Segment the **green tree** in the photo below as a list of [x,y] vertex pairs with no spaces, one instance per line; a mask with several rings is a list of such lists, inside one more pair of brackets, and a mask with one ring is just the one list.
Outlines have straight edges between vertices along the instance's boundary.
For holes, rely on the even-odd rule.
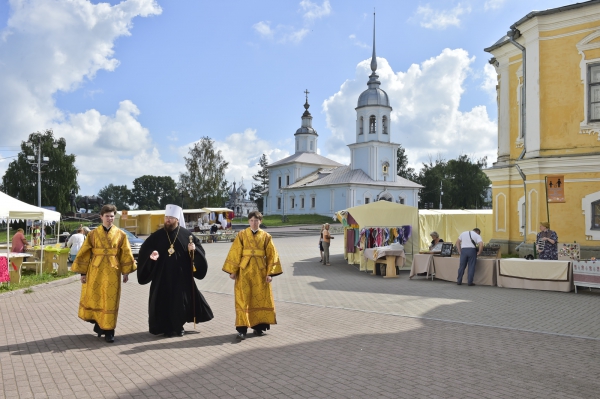
[[[42,133],[38,132],[30,134],[27,141],[21,143],[21,150],[16,159],[10,163],[2,179],[2,185],[5,193],[29,204],[49,206],[55,206],[58,212],[70,212],[70,195],[71,189],[78,193],[79,187],[77,180],[78,171],[75,165],[75,155],[66,153],[66,142],[64,138],[55,139],[52,129],[48,129]],[[41,204],[37,204],[37,195],[38,191],[37,180],[37,167],[28,163],[27,157],[31,156],[37,161],[33,146],[27,143],[40,143],[42,157],[49,157],[46,165],[42,166],[41,183]]]
[[[439,208],[440,194],[440,182],[444,179],[446,166],[446,162],[442,158],[438,157],[434,163],[431,158],[428,163],[423,163],[423,166],[416,178],[416,182],[424,186],[419,195],[419,208],[425,208],[427,204],[433,204],[433,208]],[[443,207],[447,209],[448,198],[444,194],[443,199]]]
[[397,151],[397,175],[411,181],[416,182],[418,178],[418,174],[416,173],[414,168],[408,167],[408,158],[405,152],[405,149],[400,145]]
[[116,206],[118,210],[129,210],[130,208],[128,204],[131,200],[132,193],[127,187],[126,185],[116,185],[110,184],[103,188],[98,192],[98,196],[102,197],[105,204],[112,204]]
[[255,201],[259,210],[263,210],[263,199],[262,192],[268,188],[269,182],[268,161],[266,155],[267,154],[263,154],[259,161],[259,166],[261,167],[256,174],[251,177],[259,184],[253,184],[253,186],[249,193],[249,196],[251,200]]
[[186,193],[192,207],[222,206],[227,199],[227,182],[225,178],[225,172],[229,164],[224,159],[220,150],[216,150],[213,139],[207,137],[203,137],[188,151],[188,157],[184,157],[186,165],[187,173],[180,174],[180,186]]
[[177,188],[176,182],[169,176],[157,176],[145,175],[137,178],[133,182],[133,187],[131,191],[130,203],[135,203],[138,209],[145,210],[151,210],[164,209],[166,205],[170,203],[175,204],[180,204],[180,197]]
[[465,155],[461,155],[456,159],[448,161],[446,168],[446,174],[450,179],[451,183],[448,188],[444,190],[444,195],[450,197],[450,207],[454,209],[471,209],[480,208],[484,205],[486,189],[492,183],[482,169],[487,167],[487,156],[475,161]]

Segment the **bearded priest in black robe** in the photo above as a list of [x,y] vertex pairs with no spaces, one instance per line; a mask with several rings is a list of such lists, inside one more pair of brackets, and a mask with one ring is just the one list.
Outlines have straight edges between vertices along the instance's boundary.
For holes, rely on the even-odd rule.
[[178,206],[169,204],[166,208],[164,223],[164,227],[151,234],[143,243],[138,256],[138,282],[143,285],[150,283],[149,314],[149,332],[156,335],[163,334],[168,337],[185,335],[184,324],[188,322],[200,323],[211,320],[213,316],[211,309],[197,287],[194,278],[201,280],[207,275],[207,263],[204,250],[199,241],[185,226],[182,209]]

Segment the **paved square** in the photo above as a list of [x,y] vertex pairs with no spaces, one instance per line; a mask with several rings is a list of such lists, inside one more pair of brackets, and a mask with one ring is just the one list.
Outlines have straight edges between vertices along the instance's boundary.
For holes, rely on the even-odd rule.
[[252,337],[238,344],[234,338],[233,282],[220,270],[230,243],[206,244],[210,268],[206,280],[196,282],[213,309],[216,318],[207,323],[186,326],[187,334],[181,338],[155,337],[147,332],[148,286],[140,286],[134,278],[124,284],[115,344],[107,344],[92,333],[90,324],[77,319],[80,284],[72,278],[70,283],[34,289],[34,293],[0,295],[0,396],[7,398],[127,398],[131,397],[182,398],[595,398],[600,390],[600,293],[585,291],[579,294],[504,289],[495,287],[465,287],[442,281],[410,280],[404,270],[399,279],[384,279],[364,274],[343,260],[341,240],[333,240],[331,267],[320,265],[316,237],[275,238],[285,272],[273,281],[279,323],[263,337]]

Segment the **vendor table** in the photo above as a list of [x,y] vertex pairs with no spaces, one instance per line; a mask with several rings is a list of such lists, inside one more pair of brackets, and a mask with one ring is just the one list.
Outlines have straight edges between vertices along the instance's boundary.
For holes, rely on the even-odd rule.
[[[476,285],[496,286],[496,274],[497,258],[478,258],[477,260],[473,282]],[[442,257],[434,256],[433,259],[435,278],[455,282],[457,281],[458,271],[460,264],[460,257]],[[468,266],[465,270],[462,283],[468,283]]]
[[9,261],[8,265],[10,278],[10,283],[13,284],[20,283],[21,275],[21,270],[23,263],[24,258],[28,257],[32,257],[32,254],[26,253],[9,253]]
[[555,260],[528,260],[527,259],[500,259],[497,271],[497,283],[499,287],[568,292],[573,291],[572,266],[571,261]]
[[577,286],[580,286],[594,288],[600,288],[600,261],[584,260],[573,260],[573,277],[576,294],[577,292]]
[[396,250],[384,249],[385,247],[380,248],[368,248],[363,251],[363,256],[367,261],[367,270],[370,270],[370,264],[372,261],[372,274],[376,275],[376,270],[375,263],[386,263],[386,273],[384,278],[391,278],[398,277],[396,270],[396,266],[400,267],[400,268],[404,266],[406,260],[404,250]]
[[415,254],[413,258],[413,264],[412,262],[409,278],[411,278],[419,273],[427,273],[427,277],[432,276],[433,279],[434,269],[434,256],[430,254]]

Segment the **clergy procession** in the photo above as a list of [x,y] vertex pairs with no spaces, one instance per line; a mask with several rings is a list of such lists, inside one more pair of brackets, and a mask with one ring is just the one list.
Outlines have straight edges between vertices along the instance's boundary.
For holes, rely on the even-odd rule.
[[[149,332],[155,335],[162,334],[166,337],[184,336],[186,323],[203,323],[213,319],[212,310],[195,283],[195,279],[200,280],[205,278],[208,268],[205,251],[200,242],[186,227],[182,208],[169,203],[165,209],[164,227],[151,234],[143,243],[136,265],[129,243],[124,233],[114,225],[116,209],[114,205],[104,205],[100,212],[102,224],[90,233],[78,253],[71,270],[79,274],[82,285],[78,316],[83,320],[94,324],[93,331],[100,337],[104,336],[107,343],[114,343],[121,292],[121,282],[128,283],[130,273],[136,271],[139,285],[151,284],[148,305],[148,316]],[[272,324],[277,324],[271,284],[273,277],[283,274],[278,254],[270,235],[259,228],[263,216],[259,211],[253,211],[248,215],[250,227],[238,234],[231,248],[223,269],[235,283],[235,326],[238,340],[246,340],[247,328],[252,328],[255,336],[263,336]]]

